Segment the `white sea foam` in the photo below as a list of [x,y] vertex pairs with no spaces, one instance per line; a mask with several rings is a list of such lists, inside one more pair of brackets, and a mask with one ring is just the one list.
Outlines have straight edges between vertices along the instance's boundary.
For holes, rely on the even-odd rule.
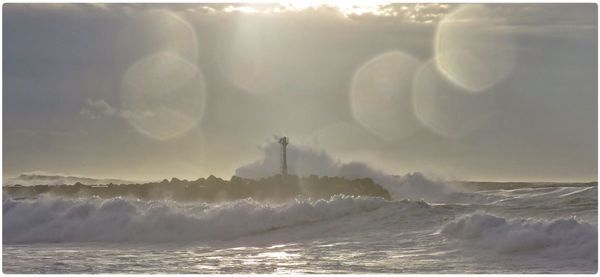
[[54,197],[44,197],[32,200],[5,200],[3,204],[3,240],[10,243],[19,242],[27,243],[36,242],[85,242],[94,241],[109,242],[132,241],[157,242],[168,241],[225,240],[297,225],[340,218],[347,215],[377,210],[388,202],[381,198],[336,196],[328,200],[319,200],[315,201],[303,200],[290,201],[282,204],[266,204],[248,200],[243,200],[210,205],[201,203],[195,204],[185,204],[169,201],[143,201],[120,198],[104,200],[96,198],[78,199],[69,199]]
[[[192,273],[203,272],[243,272],[254,264],[253,272],[281,261],[297,270],[301,264],[310,272],[315,268],[327,268],[326,272],[354,272],[366,264],[374,265],[363,270],[371,272],[422,272],[421,267],[438,272],[537,273],[541,272],[588,273],[597,271],[597,228],[590,219],[598,213],[595,206],[585,205],[579,219],[566,217],[574,207],[578,208],[583,197],[596,199],[593,190],[586,190],[560,198],[575,200],[564,202],[565,210],[538,216],[546,208],[522,205],[458,204],[430,204],[424,201],[404,200],[389,201],[379,198],[338,196],[328,200],[294,200],[283,203],[273,204],[244,200],[214,204],[166,201],[146,201],[124,198],[103,199],[97,198],[66,198],[54,196],[43,196],[37,199],[13,199],[3,193],[3,233],[5,257],[5,270],[31,268],[31,272],[89,271],[92,266],[95,272],[107,272],[115,269],[97,268],[98,264],[113,265],[120,271],[138,266],[142,272],[181,272],[182,267]],[[513,216],[502,217],[475,211],[481,209]],[[93,267],[87,259],[82,261],[80,255],[93,256]],[[263,260],[258,256],[265,253],[276,255]],[[470,269],[456,268],[456,264],[465,264]],[[527,218],[514,218],[514,209],[520,210],[516,214]],[[273,245],[283,246],[274,250],[267,247]],[[44,242],[79,242],[50,244]],[[547,216],[555,220],[541,220]]]
[[487,249],[492,249],[502,253],[531,253],[550,258],[575,258],[596,261],[598,249],[597,228],[587,223],[578,221],[574,218],[562,218],[553,220],[529,219],[509,219],[485,213],[476,213],[461,217],[443,227],[442,233],[452,237],[470,241]]

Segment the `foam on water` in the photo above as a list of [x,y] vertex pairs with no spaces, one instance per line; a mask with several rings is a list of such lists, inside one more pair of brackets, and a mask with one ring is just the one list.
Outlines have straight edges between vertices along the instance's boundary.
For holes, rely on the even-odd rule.
[[[417,172],[397,177],[361,162],[336,160],[326,153],[298,145],[289,147],[290,172],[300,175],[340,176],[347,179],[370,178],[390,192],[393,200],[387,201],[381,198],[337,196],[324,200],[295,199],[282,203],[257,202],[249,199],[216,203],[161,201],[147,201],[131,198],[62,197],[43,193],[38,199],[22,199],[3,192],[3,271],[13,273],[160,273],[274,273],[281,269],[286,272],[349,273],[426,273],[540,273],[545,272],[588,273],[597,271],[597,186],[592,184],[524,184],[520,186],[512,184],[474,184],[462,186],[434,179]],[[236,171],[237,175],[254,178],[272,175],[279,162],[279,145],[265,145],[265,157]],[[283,245],[274,250],[269,247]]]
[[463,216],[443,226],[442,233],[455,238],[473,242],[479,246],[503,253],[532,253],[551,258],[561,258],[582,259],[597,261],[598,244],[597,233],[597,228],[587,223],[578,221],[574,218],[561,218],[553,220],[527,219],[509,219],[485,213],[477,213]]
[[3,204],[3,242],[14,243],[53,242],[91,242],[95,241],[108,242],[133,241],[154,242],[177,241],[224,240],[268,231],[276,229],[325,220],[332,220],[348,215],[376,210],[387,203],[381,198],[335,196],[328,200],[301,200],[291,201],[281,204],[268,204],[256,202],[252,200],[243,200],[210,205],[202,203],[192,204],[185,204],[169,201],[143,201],[131,199],[119,198],[104,200],[96,198],[88,199],[70,199],[51,197],[44,197],[32,200],[5,200]]
[[[588,186],[509,190],[501,189],[476,192],[444,191],[445,185],[416,174],[406,176],[389,178],[391,187],[403,188],[397,195],[420,195],[434,197],[436,189],[441,192],[437,203],[406,199],[387,201],[382,198],[337,196],[326,200],[293,200],[283,203],[264,203],[248,199],[214,204],[167,201],[145,201],[129,198],[70,198],[45,195],[37,199],[13,199],[3,192],[3,271],[14,273],[228,273],[316,272],[321,273],[425,273],[540,273],[545,272],[588,273],[597,271],[597,188]],[[366,171],[349,170],[364,175]],[[503,198],[510,201],[494,202]]]

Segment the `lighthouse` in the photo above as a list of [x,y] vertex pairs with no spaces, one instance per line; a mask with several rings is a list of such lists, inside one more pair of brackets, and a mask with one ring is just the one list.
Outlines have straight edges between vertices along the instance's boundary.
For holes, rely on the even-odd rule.
[[281,144],[281,175],[284,177],[288,176],[287,175],[287,146],[289,142],[288,138],[284,136],[285,137],[283,137],[279,139],[279,144]]

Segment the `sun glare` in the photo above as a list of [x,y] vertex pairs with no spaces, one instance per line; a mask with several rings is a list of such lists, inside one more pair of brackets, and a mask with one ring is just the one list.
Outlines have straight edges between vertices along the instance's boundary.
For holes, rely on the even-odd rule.
[[382,12],[382,8],[386,3],[378,1],[362,2],[354,2],[332,1],[291,1],[287,2],[284,2],[284,6],[288,7],[292,10],[297,10],[316,9],[322,7],[332,7],[338,10],[343,14],[347,16],[352,15],[361,15],[370,13],[373,14],[378,15]]
[[371,14],[379,16],[383,16],[396,15],[392,9],[386,9],[385,6],[389,4],[389,2],[375,1],[348,2],[336,1],[284,1],[274,6],[233,6],[228,6],[223,10],[226,12],[238,12],[246,14],[267,13],[277,13],[289,11],[302,11],[312,9],[317,9],[325,7],[335,9],[345,16],[356,15]]

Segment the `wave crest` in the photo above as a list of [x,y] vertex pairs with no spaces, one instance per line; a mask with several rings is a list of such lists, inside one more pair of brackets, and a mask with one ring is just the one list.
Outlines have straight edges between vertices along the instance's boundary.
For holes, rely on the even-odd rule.
[[461,217],[443,227],[442,233],[452,237],[476,242],[484,247],[494,249],[500,253],[535,252],[545,257],[568,258],[582,258],[597,261],[598,252],[597,228],[585,222],[580,222],[574,218],[563,218],[554,220],[514,219],[510,220],[490,214],[476,213]]
[[203,203],[186,204],[170,201],[143,201],[123,198],[103,199],[95,198],[89,199],[69,199],[54,197],[43,197],[31,200],[5,200],[3,204],[3,240],[8,243],[59,242],[88,242],[92,241],[113,242],[132,241],[159,242],[210,240],[225,240],[269,231],[275,229],[342,217],[348,215],[371,211],[378,209],[387,203],[383,198],[336,196],[328,200],[297,200],[279,204],[265,204],[247,199],[211,205]]

